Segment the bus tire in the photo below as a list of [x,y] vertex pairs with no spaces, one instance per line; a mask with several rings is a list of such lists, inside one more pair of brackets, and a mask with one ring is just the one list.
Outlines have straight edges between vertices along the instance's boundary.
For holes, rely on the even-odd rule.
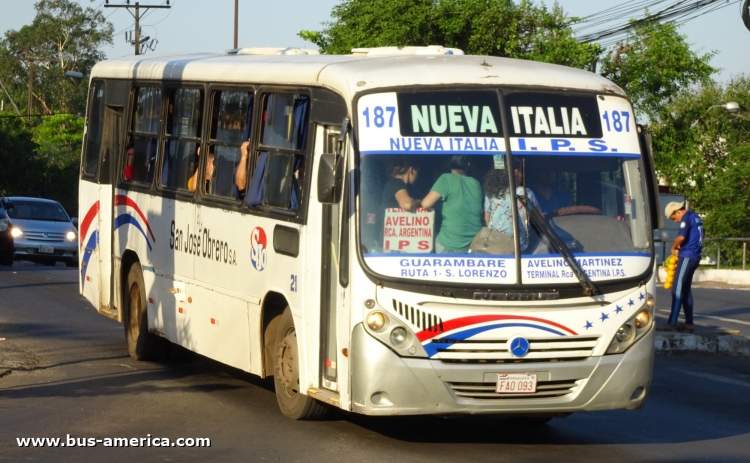
[[302,394],[299,379],[298,345],[294,323],[290,308],[287,305],[279,322],[276,333],[274,371],[274,382],[277,400],[282,413],[287,417],[297,420],[319,420],[324,418],[328,410],[325,406],[309,396]]
[[126,342],[130,356],[136,360],[154,360],[159,358],[163,350],[163,339],[148,332],[147,305],[145,290],[145,285],[141,268],[138,263],[133,263],[129,269],[126,289],[123,294],[124,324]]

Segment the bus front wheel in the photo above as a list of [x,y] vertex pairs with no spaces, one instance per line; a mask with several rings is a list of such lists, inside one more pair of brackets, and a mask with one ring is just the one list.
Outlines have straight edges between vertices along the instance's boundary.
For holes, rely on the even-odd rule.
[[299,374],[300,369],[299,362],[297,336],[290,308],[286,306],[277,328],[274,369],[274,382],[277,400],[282,413],[287,417],[297,420],[315,420],[324,418],[328,410],[325,406],[309,396],[302,394],[300,389]]
[[124,319],[125,336],[130,356],[136,360],[150,360],[158,358],[162,350],[162,338],[148,332],[148,321],[146,316],[147,308],[144,279],[140,265],[136,263],[131,266],[128,274],[126,290],[124,291],[123,306],[125,310]]

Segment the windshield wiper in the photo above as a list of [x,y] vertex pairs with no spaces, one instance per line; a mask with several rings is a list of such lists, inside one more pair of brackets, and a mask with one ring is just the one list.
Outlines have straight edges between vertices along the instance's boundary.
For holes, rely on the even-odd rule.
[[534,204],[530,202],[525,195],[516,195],[517,199],[520,200],[529,212],[529,217],[534,225],[546,236],[550,243],[555,249],[565,260],[572,271],[579,281],[583,288],[585,296],[593,296],[601,294],[601,293],[588,276],[557,234]]

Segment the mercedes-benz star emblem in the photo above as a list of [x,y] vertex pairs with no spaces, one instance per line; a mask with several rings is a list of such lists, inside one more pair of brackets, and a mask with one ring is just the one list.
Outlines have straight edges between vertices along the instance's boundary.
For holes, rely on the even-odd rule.
[[528,340],[523,337],[515,337],[508,341],[509,350],[512,355],[516,357],[524,357],[528,353],[530,345]]

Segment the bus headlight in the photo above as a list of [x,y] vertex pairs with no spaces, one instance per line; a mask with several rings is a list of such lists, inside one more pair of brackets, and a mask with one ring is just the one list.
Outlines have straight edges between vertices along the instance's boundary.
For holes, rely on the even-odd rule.
[[384,313],[377,311],[371,313],[367,316],[366,320],[368,327],[374,331],[380,331],[385,325],[387,321],[387,317]]
[[16,227],[13,227],[11,231],[11,234],[13,238],[17,239],[22,237],[24,235],[23,234],[22,230]]
[[616,339],[620,342],[627,342],[630,338],[633,332],[633,330],[631,326],[627,324],[622,326],[621,326],[616,334]]
[[66,235],[66,240],[71,242],[76,240],[77,236],[75,232],[71,231],[69,231]]
[[401,327],[396,327],[391,331],[390,336],[390,343],[397,347],[400,346],[406,342],[408,334],[405,328]]
[[650,308],[645,307],[621,326],[616,333],[605,354],[617,354],[625,352],[629,348],[639,339],[649,331],[653,324],[653,319]]
[[635,315],[634,321],[636,328],[640,329],[646,327],[650,324],[651,320],[651,315],[649,310],[642,310]]

